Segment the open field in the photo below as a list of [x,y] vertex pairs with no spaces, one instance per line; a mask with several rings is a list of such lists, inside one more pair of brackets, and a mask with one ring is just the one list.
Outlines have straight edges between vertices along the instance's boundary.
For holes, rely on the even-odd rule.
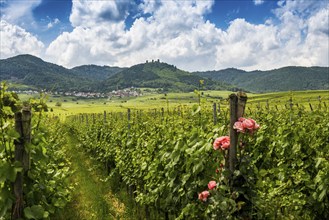
[[[149,93],[139,97],[135,97],[113,98],[110,100],[104,98],[100,99],[90,99],[65,96],[51,96],[47,97],[47,105],[54,115],[69,115],[83,113],[101,113],[105,111],[112,112],[120,112],[125,111],[129,108],[134,109],[144,110],[164,108],[174,108],[180,106],[191,106],[199,102],[198,94],[193,92],[187,93],[175,93],[161,94]],[[281,107],[289,103],[289,99],[292,98],[293,103],[308,107],[310,102],[313,105],[318,105],[319,101],[324,102],[329,106],[329,90],[316,90],[314,91],[303,91],[283,92],[259,94],[248,93],[248,102],[253,106],[260,105],[265,106],[267,102],[272,106],[276,105]],[[227,99],[231,91],[201,91],[201,102],[205,105],[209,105],[214,102],[220,103],[223,108],[228,105]],[[20,95],[21,100],[26,100],[32,97],[31,96],[25,95]],[[34,98],[38,98],[40,95],[34,95]],[[56,103],[61,103],[61,106],[56,106]]]

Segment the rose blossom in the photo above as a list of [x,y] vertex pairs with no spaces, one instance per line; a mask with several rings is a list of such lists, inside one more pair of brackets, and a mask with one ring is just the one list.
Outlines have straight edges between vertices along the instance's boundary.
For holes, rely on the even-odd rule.
[[254,120],[250,118],[248,119],[241,117],[240,117],[236,123],[235,121],[233,128],[237,130],[238,132],[245,133],[246,131],[250,131],[248,132],[252,133],[260,127]]
[[235,129],[239,132],[244,133],[244,128],[242,122],[238,121],[234,123],[233,128],[234,129]]
[[207,197],[210,195],[209,191],[204,191],[198,194],[198,199],[204,202],[207,201]]
[[221,136],[223,137],[216,138],[213,144],[213,146],[214,150],[218,150],[220,148],[223,150],[228,149],[230,146],[230,137],[228,136]]
[[211,190],[215,188],[216,186],[216,181],[210,181],[208,184],[208,189]]
[[243,128],[245,128],[249,130],[252,130],[254,128],[254,124],[255,124],[254,120],[250,119],[245,119],[242,123]]

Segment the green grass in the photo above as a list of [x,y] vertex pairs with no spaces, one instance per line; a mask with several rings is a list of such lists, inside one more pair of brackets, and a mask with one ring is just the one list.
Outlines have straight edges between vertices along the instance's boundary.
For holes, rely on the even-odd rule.
[[[72,169],[75,171],[71,177],[71,181],[74,186],[72,200],[63,212],[58,214],[55,219],[61,220],[68,219],[91,220],[96,220],[100,219],[104,220],[117,219],[130,219],[129,214],[129,210],[123,202],[118,197],[118,195],[114,194],[111,190],[110,184],[104,180],[106,179],[107,175],[102,167],[99,166],[99,162],[94,161],[89,157],[86,156],[84,152],[80,149],[76,139],[70,135],[68,145],[68,155],[71,159]],[[121,198],[127,195],[120,194]]]
[[[183,93],[156,94],[153,90],[151,93],[146,93],[142,96],[138,97],[113,98],[112,100],[104,99],[77,99],[76,97],[60,96],[49,96],[48,99],[47,104],[53,111],[48,114],[55,115],[64,118],[67,116],[82,113],[103,113],[104,111],[111,112],[125,112],[128,108],[133,109],[147,110],[152,109],[168,108],[172,109],[181,106],[189,107],[198,103],[198,96],[195,92]],[[313,90],[310,91],[304,91],[282,92],[272,93],[256,94],[248,93],[248,99],[247,103],[251,106],[258,104],[265,106],[267,101],[271,107],[275,105],[283,107],[287,103],[291,96],[294,104],[308,106],[310,102],[313,105],[318,105],[320,96],[322,102],[326,102],[329,108],[329,91]],[[202,91],[202,98],[204,105],[210,105],[214,102],[221,103],[221,106],[228,106],[227,97],[234,92],[228,91]],[[20,95],[21,100],[27,100],[31,96],[24,95]],[[60,107],[56,106],[57,101],[61,103]],[[40,95],[34,95],[35,99]]]

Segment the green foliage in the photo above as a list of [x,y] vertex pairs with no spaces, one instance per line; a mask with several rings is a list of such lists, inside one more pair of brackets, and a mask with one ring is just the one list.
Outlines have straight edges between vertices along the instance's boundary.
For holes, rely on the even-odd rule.
[[[47,219],[59,209],[63,209],[70,197],[70,187],[66,177],[71,173],[68,166],[68,161],[65,156],[62,146],[65,142],[64,136],[58,136],[63,133],[57,122],[51,119],[47,120],[42,117],[42,112],[44,109],[43,100],[31,100],[28,104],[34,106],[39,112],[37,116],[32,118],[32,139],[30,144],[25,144],[25,150],[30,156],[30,167],[23,177],[24,187],[23,186],[24,202],[24,214],[27,219]],[[19,134],[15,130],[15,126],[14,113],[20,109],[20,103],[15,94],[7,92],[5,84],[1,84],[0,103],[0,127],[1,131],[0,138],[0,218],[9,219],[10,211],[15,200],[14,193],[12,190],[13,183],[16,179],[17,173],[23,172],[22,164],[14,159],[15,149],[14,142],[20,138]]]
[[307,219],[327,219],[329,216],[329,199],[327,191],[329,186],[328,171],[329,145],[328,112],[324,111],[306,112],[301,109],[296,109],[295,111],[263,113],[259,113],[257,117],[261,124],[263,125],[258,134],[256,139],[251,143],[253,146],[249,151],[257,178],[256,188],[259,196],[257,206],[263,211],[258,213],[258,217],[261,218],[270,215],[278,218],[300,216]]
[[[102,119],[92,123],[92,116],[73,117],[67,121],[74,132],[78,135],[81,145],[91,156],[107,166],[111,175],[120,175],[120,183],[134,188],[134,199],[141,205],[146,205],[155,213],[166,213],[178,219],[290,219],[298,216],[304,219],[327,219],[329,215],[328,187],[329,117],[326,109],[309,112],[302,108],[294,108],[288,111],[282,110],[246,109],[246,116],[254,118],[261,126],[258,132],[251,136],[240,135],[241,144],[238,153],[238,170],[234,174],[235,187],[231,188],[227,181],[229,173],[226,168],[219,165],[224,163],[226,154],[213,150],[212,145],[214,139],[219,136],[227,135],[228,117],[226,109],[222,108],[221,113],[217,115],[219,124],[213,126],[211,107],[207,111],[203,105],[192,110],[183,108],[178,111],[161,114],[136,112],[132,111],[130,122],[121,114],[112,114],[105,124]],[[215,180],[219,184],[215,190],[210,190],[210,196],[206,203],[198,200],[198,193],[206,189],[209,180]]]

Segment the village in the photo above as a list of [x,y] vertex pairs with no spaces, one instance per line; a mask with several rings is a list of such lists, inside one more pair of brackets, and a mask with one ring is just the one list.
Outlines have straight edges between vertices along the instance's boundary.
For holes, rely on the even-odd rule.
[[[132,88],[127,88],[120,90],[114,90],[110,92],[106,93],[92,92],[81,92],[77,91],[67,92],[60,92],[54,91],[56,92],[48,91],[41,91],[43,93],[47,95],[62,96],[71,96],[79,98],[106,98],[110,99],[114,98],[135,97],[141,96],[142,94],[141,90],[137,88],[131,87]],[[18,94],[35,95],[40,93],[40,91],[33,90],[19,90],[15,91],[11,91]]]

